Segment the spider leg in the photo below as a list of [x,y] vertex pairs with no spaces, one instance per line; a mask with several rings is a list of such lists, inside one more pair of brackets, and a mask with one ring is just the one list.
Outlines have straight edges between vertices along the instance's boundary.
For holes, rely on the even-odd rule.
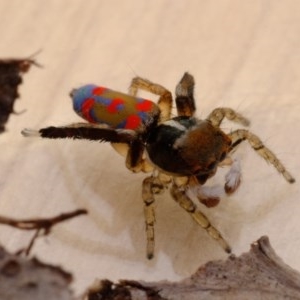
[[115,129],[109,128],[105,125],[95,125],[88,123],[76,123],[61,127],[48,127],[37,130],[25,129],[21,133],[26,137],[38,136],[43,138],[60,139],[66,138],[79,139],[83,139],[104,142],[110,142],[113,147],[117,152],[126,157],[126,167],[135,173],[141,171],[146,172],[150,172],[153,168],[148,161],[143,158],[144,150],[144,144],[139,140],[136,132],[132,130],[122,129]]
[[132,130],[107,128],[107,126],[95,125],[88,123],[78,123],[76,124],[71,124],[66,126],[60,127],[56,127],[52,126],[44,128],[37,130],[25,129],[21,132],[25,137],[32,136],[39,136],[43,138],[47,138],[56,139],[63,138],[82,139],[93,140],[102,142],[123,143],[130,143],[137,138],[137,133]]
[[144,204],[144,212],[146,229],[147,245],[147,258],[152,259],[154,255],[155,239],[155,233],[154,229],[155,219],[155,210],[154,205],[155,201],[154,194],[162,192],[164,185],[157,177],[151,176],[144,179],[142,186],[142,197]]
[[133,78],[129,88],[129,94],[135,96],[137,95],[138,89],[141,89],[157,95],[159,96],[158,105],[160,109],[161,112],[160,117],[160,122],[162,122],[170,119],[171,112],[172,106],[172,96],[171,92],[167,90],[167,89],[160,85],[152,82],[146,79],[144,79],[140,77],[137,77]]
[[179,187],[175,184],[173,184],[171,188],[171,194],[174,199],[182,208],[188,212],[197,224],[207,231],[208,234],[219,243],[222,248],[228,253],[231,253],[231,249],[229,245],[222,236],[218,230],[214,227],[212,225],[206,216],[201,212],[187,195],[185,189]]
[[282,174],[286,181],[290,183],[294,183],[295,181],[294,177],[288,172],[284,166],[272,151],[266,147],[260,139],[259,137],[247,130],[242,129],[238,129],[230,133],[229,136],[232,140],[231,151],[244,140],[247,140],[250,145],[258,154],[259,155],[274,166],[280,174]]
[[128,151],[126,157],[126,167],[133,172],[138,173],[136,172],[140,172],[143,168],[143,162],[145,162],[145,160],[143,158],[144,150],[144,146],[142,142],[137,139],[133,141],[132,142],[129,146]]
[[175,94],[176,94],[175,103],[176,101],[177,112],[179,116],[193,116],[196,109],[194,97],[194,86],[195,84],[193,76],[186,72],[176,87]]
[[212,111],[207,118],[213,125],[214,126],[219,127],[224,118],[226,118],[234,122],[242,124],[244,126],[248,126],[250,125],[250,121],[246,118],[244,117],[240,114],[236,112],[232,109],[231,108],[221,107],[222,108],[217,108]]

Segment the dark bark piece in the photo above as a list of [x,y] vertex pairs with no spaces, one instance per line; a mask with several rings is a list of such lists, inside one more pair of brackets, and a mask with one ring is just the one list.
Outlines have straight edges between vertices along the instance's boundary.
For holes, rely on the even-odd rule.
[[197,272],[189,278],[175,283],[164,281],[150,283],[125,280],[115,283],[105,280],[101,281],[87,292],[87,298],[90,300],[115,300],[119,299],[134,300],[193,300],[195,299],[200,300],[205,299],[214,300],[229,299],[233,300],[237,299],[241,300],[256,299],[300,299],[300,273],[294,270],[284,263],[276,254],[272,248],[267,237],[263,237],[251,245],[250,251],[238,257],[232,255],[225,261],[212,261],[199,268]]
[[27,72],[32,64],[39,66],[34,60],[29,58],[27,59],[10,59],[0,60],[0,134],[5,130],[5,125],[9,118],[10,114],[14,112],[13,106],[15,101],[19,96],[18,90],[18,86],[22,83],[22,75]]
[[74,300],[74,297],[69,287],[73,277],[67,272],[58,267],[53,266],[42,263],[37,259],[35,258],[29,260],[19,256],[7,253],[5,249],[0,246],[0,299],[21,300]]

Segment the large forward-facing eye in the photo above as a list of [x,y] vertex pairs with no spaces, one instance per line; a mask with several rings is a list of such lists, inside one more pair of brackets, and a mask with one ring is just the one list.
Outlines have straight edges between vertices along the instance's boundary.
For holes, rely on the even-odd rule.
[[220,162],[224,160],[226,156],[226,152],[224,151],[221,155],[219,160]]
[[210,163],[207,165],[207,168],[209,171],[214,169],[216,167],[217,163],[218,162],[214,161]]

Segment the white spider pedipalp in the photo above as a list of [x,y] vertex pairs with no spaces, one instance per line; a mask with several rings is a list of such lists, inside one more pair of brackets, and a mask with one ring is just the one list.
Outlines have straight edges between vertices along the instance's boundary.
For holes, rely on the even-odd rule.
[[242,176],[241,172],[240,161],[237,159],[233,159],[232,162],[232,164],[229,171],[228,172],[225,176],[225,182],[226,180],[225,186],[225,190],[227,194],[230,194],[236,191],[236,190],[239,186],[241,181],[241,176]]
[[41,135],[39,131],[37,130],[25,128],[25,129],[22,130],[21,133],[24,137],[40,137]]

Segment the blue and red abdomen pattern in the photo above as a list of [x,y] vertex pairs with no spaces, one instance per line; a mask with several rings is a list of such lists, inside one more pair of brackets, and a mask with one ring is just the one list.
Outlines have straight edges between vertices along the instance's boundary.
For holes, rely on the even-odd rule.
[[153,116],[159,114],[159,108],[154,102],[141,98],[134,97],[129,95],[111,90],[107,88],[94,85],[86,85],[72,91],[73,109],[74,107],[75,112],[90,123],[105,124],[113,128],[131,129],[134,130],[142,128],[144,125],[153,121]]

